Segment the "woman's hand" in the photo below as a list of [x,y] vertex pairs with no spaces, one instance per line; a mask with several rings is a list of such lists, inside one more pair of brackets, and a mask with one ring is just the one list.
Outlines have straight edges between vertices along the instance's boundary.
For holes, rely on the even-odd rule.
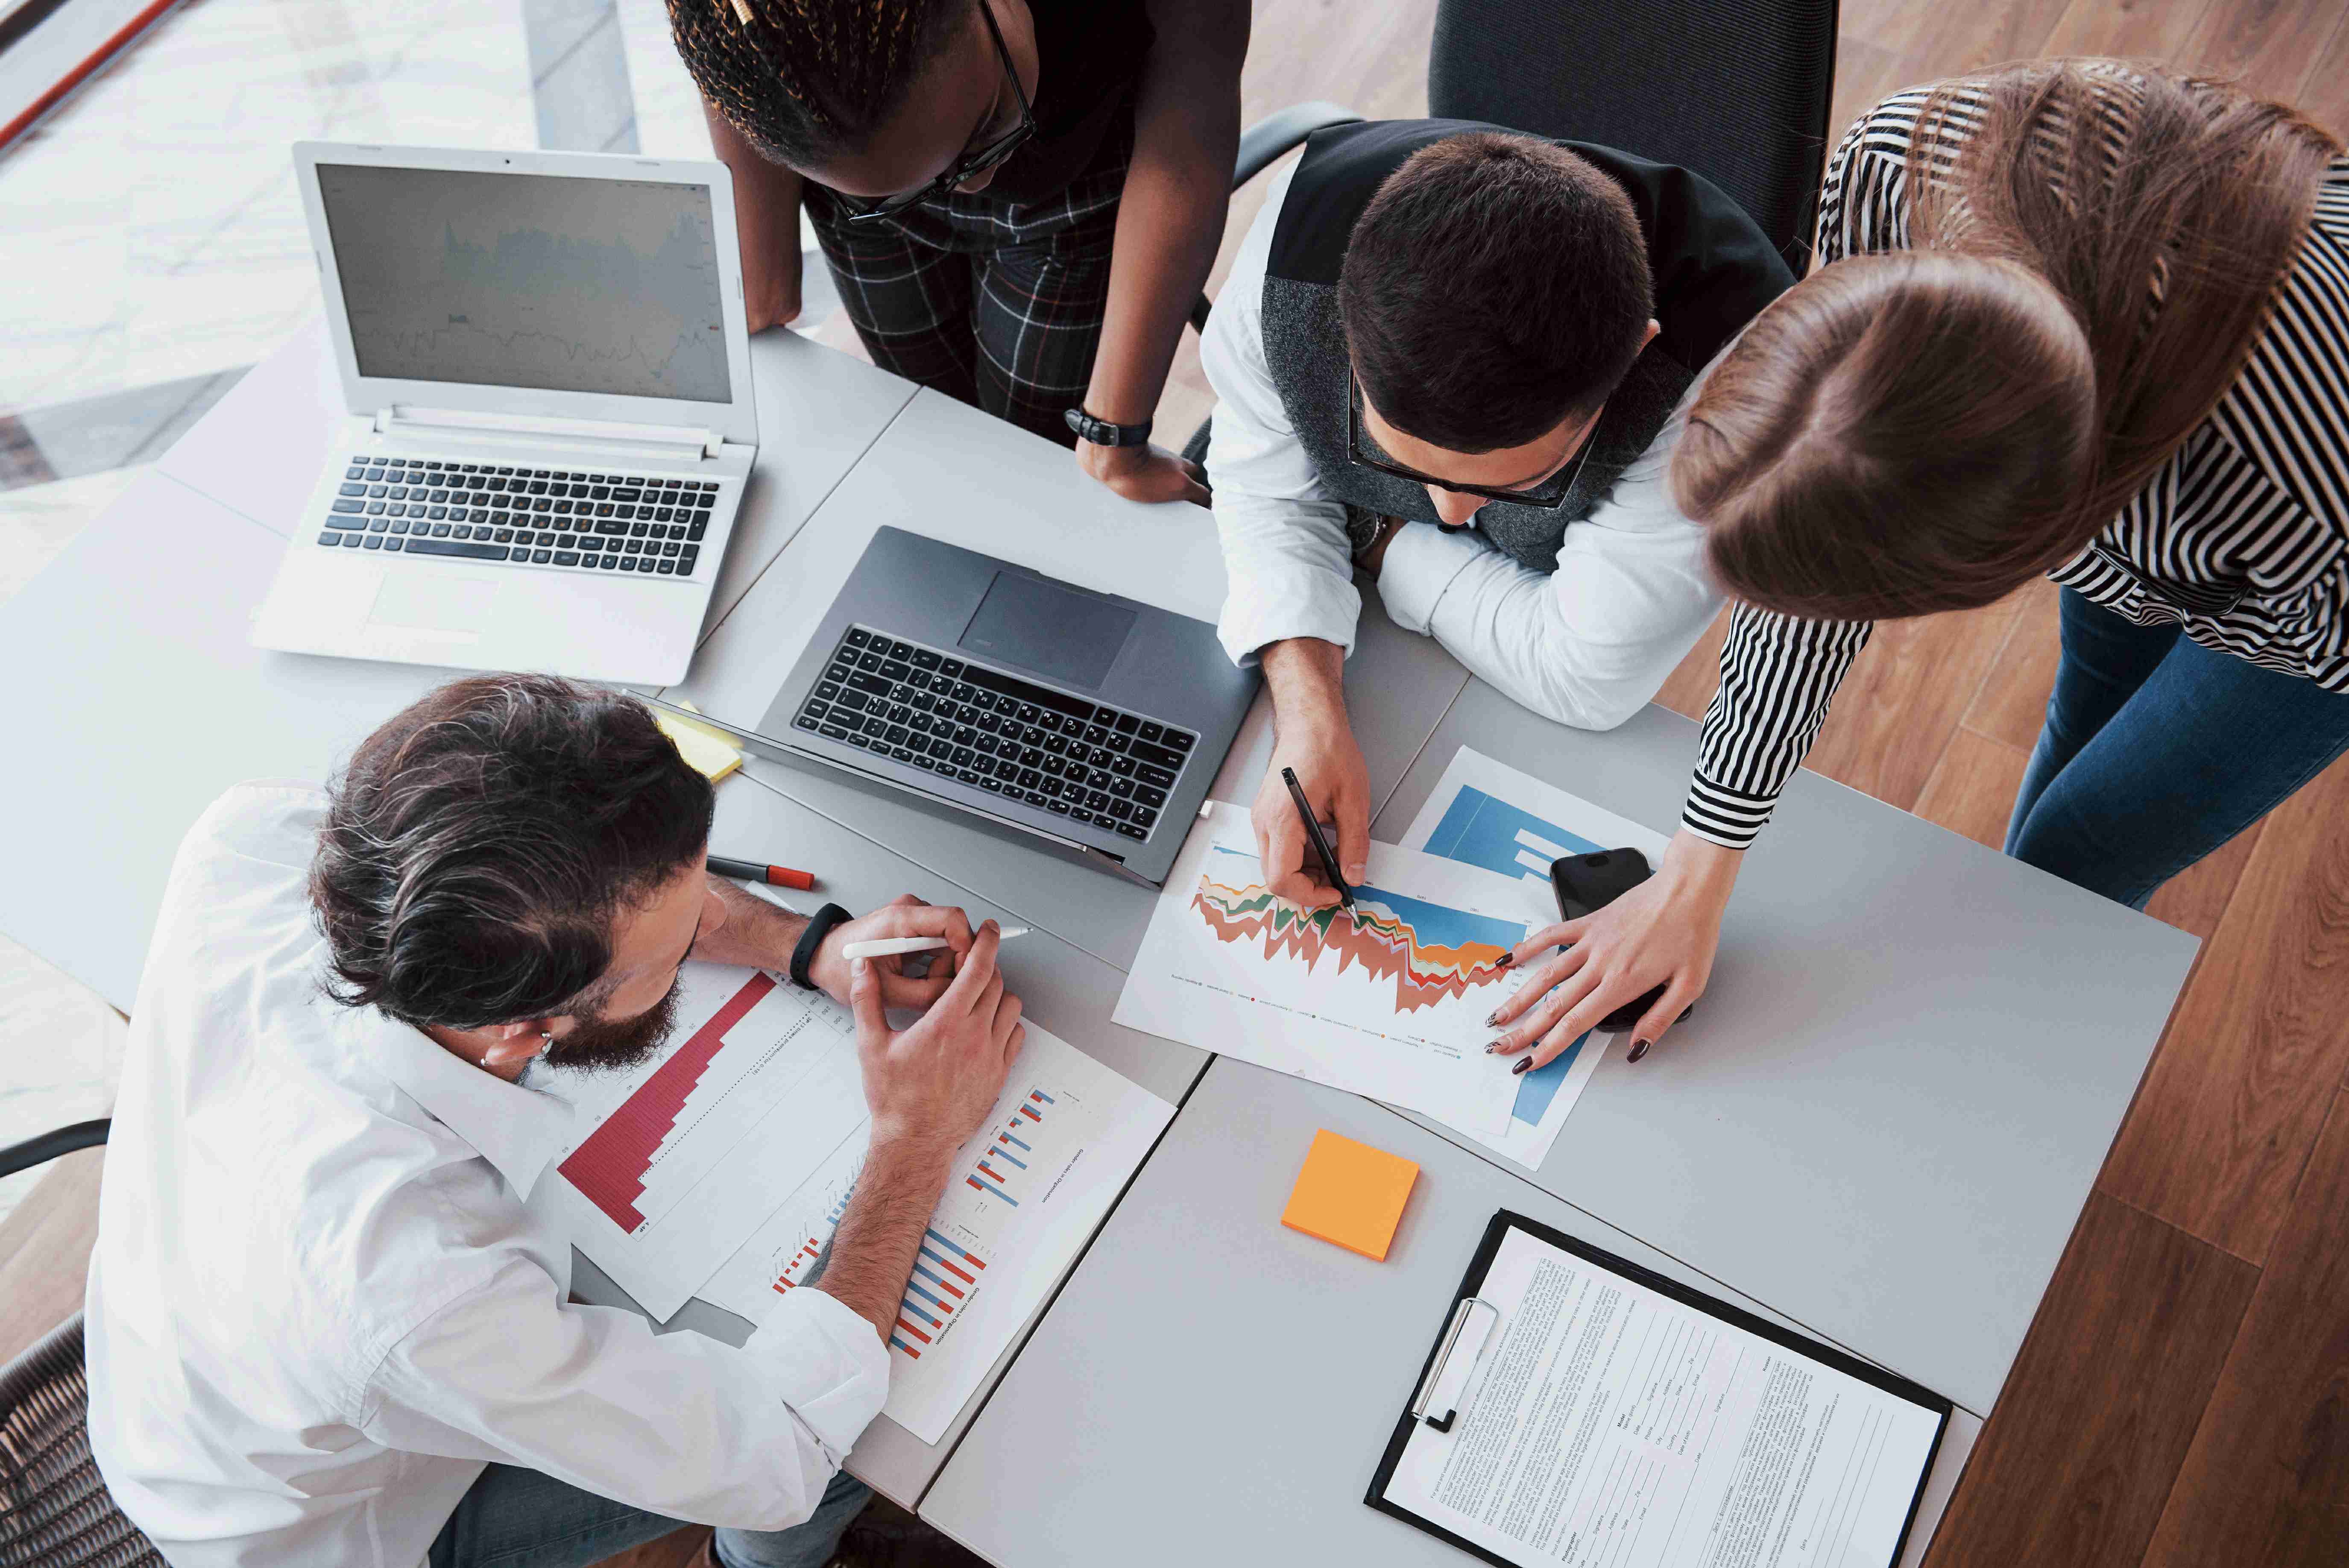
[[[1506,1030],[1487,1048],[1497,1054],[1532,1053],[1516,1071],[1545,1065],[1607,1015],[1661,984],[1664,992],[1633,1026],[1629,1061],[1638,1062],[1705,989],[1715,957],[1722,918],[1742,860],[1742,852],[1721,847],[1683,829],[1675,836],[1657,874],[1595,914],[1536,930],[1512,952],[1514,962],[1530,965],[1526,983],[1493,1013],[1490,1023]],[[1567,944],[1567,950],[1542,958],[1550,949]]]
[[1081,441],[1076,447],[1080,465],[1088,474],[1127,500],[1148,503],[1186,501],[1207,506],[1210,498],[1195,464],[1154,444],[1112,448]]

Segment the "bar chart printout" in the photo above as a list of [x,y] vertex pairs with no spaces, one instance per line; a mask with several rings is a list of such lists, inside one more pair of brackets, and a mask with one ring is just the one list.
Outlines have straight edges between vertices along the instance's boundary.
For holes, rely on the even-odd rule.
[[[1548,868],[1556,858],[1606,849],[1636,847],[1659,866],[1667,842],[1665,836],[1467,748],[1459,750],[1402,841],[1404,846],[1525,881],[1528,890],[1557,912]],[[1587,1033],[1545,1066],[1518,1077],[1507,1127],[1496,1132],[1470,1131],[1486,1145],[1531,1168],[1539,1168],[1562,1129],[1564,1122],[1604,1054],[1604,1039]]]
[[[885,1412],[925,1442],[936,1442],[1082,1246],[1173,1116],[1173,1108],[1045,1031],[1030,1018],[1025,1044],[990,1115],[957,1150],[943,1196],[923,1235],[891,1334],[892,1384]],[[706,1300],[762,1324],[793,1291],[820,1284],[837,1227],[864,1156],[865,1137],[861,1127],[853,1145],[816,1171],[700,1289]]]
[[1546,909],[1523,880],[1455,860],[1375,843],[1352,909],[1308,909],[1269,892],[1246,812],[1221,803],[1193,831],[1167,881],[1114,1014],[1117,1023],[1423,1113],[1477,1136],[1498,1135],[1507,1126],[1516,1086],[1505,1063],[1485,1053],[1487,1014],[1524,981],[1506,957]]
[[546,1204],[582,1251],[650,1313],[665,1320],[776,1210],[776,1195],[795,1191],[850,1144],[861,1151],[864,1106],[852,1016],[829,999],[780,982],[765,972],[697,963],[680,972],[677,1029],[656,1060],[623,1073],[549,1072],[546,1090],[571,1102],[581,1134],[532,1192],[533,1205]]

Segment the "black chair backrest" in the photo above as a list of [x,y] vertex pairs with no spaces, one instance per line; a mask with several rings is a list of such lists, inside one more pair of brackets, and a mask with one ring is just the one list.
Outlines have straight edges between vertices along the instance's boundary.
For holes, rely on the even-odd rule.
[[92,1458],[87,1429],[87,1386],[81,1316],[77,1314],[0,1372],[0,1568],[162,1568],[163,1560],[143,1535],[118,1511]]
[[1837,24],[1837,0],[1439,0],[1429,65],[1430,113],[1435,117],[1482,120],[1539,135],[1595,142],[1699,172],[1736,200],[1779,248],[1798,278],[1807,267],[1813,218],[1826,151]]

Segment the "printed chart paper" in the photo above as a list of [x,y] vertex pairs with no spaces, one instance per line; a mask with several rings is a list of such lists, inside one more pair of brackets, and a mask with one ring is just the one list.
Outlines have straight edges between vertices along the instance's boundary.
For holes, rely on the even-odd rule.
[[1220,802],[1193,832],[1167,882],[1114,1015],[1116,1023],[1424,1113],[1479,1136],[1501,1136],[1515,1098],[1516,1081],[1501,1060],[1486,1053],[1488,1014],[1520,981],[1500,961],[1544,911],[1522,883],[1455,861],[1372,843],[1367,883],[1356,888],[1357,911],[1305,909],[1268,892],[1247,812]]
[[533,1190],[585,1254],[657,1320],[667,1320],[773,1210],[781,1194],[795,1190],[852,1138],[860,1139],[866,1114],[849,1010],[763,971],[692,962],[682,970],[676,1042],[654,1062],[624,1073],[552,1073],[547,1089],[573,1102],[580,1134]]
[[[930,1220],[890,1341],[892,1376],[885,1413],[926,1443],[936,1443],[1076,1255],[1173,1116],[1174,1108],[1030,1022],[1022,1052],[988,1122],[959,1149],[946,1195]],[[866,1130],[862,1121],[700,1290],[704,1298],[761,1324],[790,1291],[820,1282],[833,1236],[855,1187],[865,1156]]]
[[[1551,862],[1565,856],[1622,847],[1640,848],[1653,867],[1661,864],[1667,837],[1469,749],[1457,751],[1434,790],[1403,837],[1403,846],[1502,875],[1520,877],[1541,902],[1544,924],[1556,919],[1556,901],[1548,873]],[[1544,1162],[1607,1047],[1586,1033],[1552,1062],[1515,1080],[1514,1099],[1505,1130],[1488,1133],[1467,1128],[1479,1141],[1533,1170]]]
[[1381,1497],[1510,1563],[1612,1568],[1889,1568],[1941,1428],[1942,1414],[1662,1293],[1515,1228],[1504,1239],[1478,1293],[1500,1312],[1448,1432],[1416,1422]]

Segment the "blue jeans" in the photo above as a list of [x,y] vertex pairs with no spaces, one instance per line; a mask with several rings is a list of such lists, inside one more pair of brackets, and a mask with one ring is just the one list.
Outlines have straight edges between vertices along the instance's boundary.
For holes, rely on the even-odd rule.
[[2005,853],[2140,909],[2162,884],[2251,825],[2349,749],[2349,696],[2202,647],[2171,627],[2140,628],[2066,587],[2060,597],[2062,656],[2044,723],[2017,797],[2005,842]]
[[[678,1530],[684,1522],[613,1501],[527,1469],[492,1463],[470,1489],[429,1550],[429,1568],[581,1568]],[[871,1497],[870,1490],[843,1471],[834,1476],[811,1519],[797,1527],[770,1533],[721,1529],[716,1533],[719,1560],[729,1568],[824,1568],[843,1532]]]

